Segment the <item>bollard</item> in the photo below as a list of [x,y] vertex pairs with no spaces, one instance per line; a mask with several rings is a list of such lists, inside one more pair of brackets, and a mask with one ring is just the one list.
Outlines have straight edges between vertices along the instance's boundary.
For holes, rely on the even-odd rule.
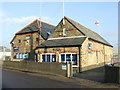
[[67,62],[67,77],[69,77],[69,78],[73,76],[73,73],[72,62]]
[[67,77],[70,77],[70,66],[69,62],[65,62],[67,63]]
[[70,74],[71,78],[73,75],[73,71],[72,62],[70,62]]

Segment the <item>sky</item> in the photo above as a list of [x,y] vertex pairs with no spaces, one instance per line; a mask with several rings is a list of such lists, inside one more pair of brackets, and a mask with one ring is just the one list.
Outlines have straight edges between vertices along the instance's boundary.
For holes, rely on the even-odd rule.
[[[59,23],[63,16],[63,13],[62,2],[1,2],[0,5],[0,45],[3,45],[7,47],[10,47],[10,42],[15,35],[15,33],[24,27],[28,24],[36,19],[39,19],[41,16],[41,20],[51,24],[56,25]],[[76,21],[86,27],[98,33],[106,40],[111,44],[114,46],[117,46],[118,42],[118,2],[64,2],[64,16],[66,16]],[[99,21],[100,23],[100,25],[99,26],[95,25],[95,21]]]

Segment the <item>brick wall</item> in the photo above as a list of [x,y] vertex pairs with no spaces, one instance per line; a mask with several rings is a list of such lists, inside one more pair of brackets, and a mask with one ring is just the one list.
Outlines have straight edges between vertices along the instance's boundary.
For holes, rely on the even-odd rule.
[[[88,37],[82,45],[81,50],[81,60],[82,64],[81,62],[82,67],[86,67],[92,65],[97,65],[102,63],[107,64],[105,63],[110,63],[111,62],[112,52],[112,47],[105,45],[104,45],[100,43],[95,42],[90,40],[88,40]],[[88,43],[91,43],[92,44],[92,48],[90,51],[88,48]]]
[[[14,42],[14,47],[19,47],[19,50],[16,52],[15,53],[12,49],[12,56],[13,58],[15,54],[18,53],[26,53],[26,52],[30,53],[30,55],[29,59],[33,60],[34,58],[34,50],[38,45],[38,40],[37,42],[38,34],[37,32],[34,33],[30,33],[18,35],[16,35],[16,37],[13,42]],[[26,35],[29,35],[30,39],[30,40],[29,44],[26,44],[26,40],[25,42],[26,38]],[[46,41],[41,37],[39,38],[42,38],[41,41],[42,42]],[[12,59],[15,60],[17,59]],[[20,43],[19,41],[20,39]],[[13,50],[13,47],[12,48]],[[22,59],[21,58],[21,60],[22,60]]]
[[[49,38],[53,38],[66,37],[79,36],[83,36],[81,32],[79,31],[74,27],[66,20],[64,20],[65,22],[65,26],[62,25],[62,22],[59,23],[55,30],[49,37]],[[63,32],[63,28],[65,28],[67,32],[67,33],[64,37]]]

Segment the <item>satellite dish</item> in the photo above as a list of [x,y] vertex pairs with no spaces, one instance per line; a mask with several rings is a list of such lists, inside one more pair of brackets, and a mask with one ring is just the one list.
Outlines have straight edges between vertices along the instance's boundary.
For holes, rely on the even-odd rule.
[[95,24],[98,25],[100,24],[99,21],[96,21]]

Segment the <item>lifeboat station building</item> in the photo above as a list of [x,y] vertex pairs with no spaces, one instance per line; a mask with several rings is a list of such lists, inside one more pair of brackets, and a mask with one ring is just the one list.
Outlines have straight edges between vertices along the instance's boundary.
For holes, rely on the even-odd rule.
[[48,38],[48,39],[43,42],[38,46],[35,49],[35,56],[37,56],[36,60],[40,62],[57,62],[61,63],[72,62],[73,65],[71,66],[77,71],[83,71],[96,66],[100,66],[111,62],[112,52],[113,46],[99,35],[99,34],[87,28],[75,21],[65,16],[64,17],[55,28],[55,29],[52,33]]
[[12,61],[16,61],[29,60],[34,60],[34,50],[37,46],[41,45],[39,44],[47,40],[49,35],[54,31],[55,26],[50,24],[37,19],[35,20],[34,21],[27,25],[16,33],[14,37],[10,43],[11,45],[12,53],[11,51],[12,55],[11,54],[12,58]]

